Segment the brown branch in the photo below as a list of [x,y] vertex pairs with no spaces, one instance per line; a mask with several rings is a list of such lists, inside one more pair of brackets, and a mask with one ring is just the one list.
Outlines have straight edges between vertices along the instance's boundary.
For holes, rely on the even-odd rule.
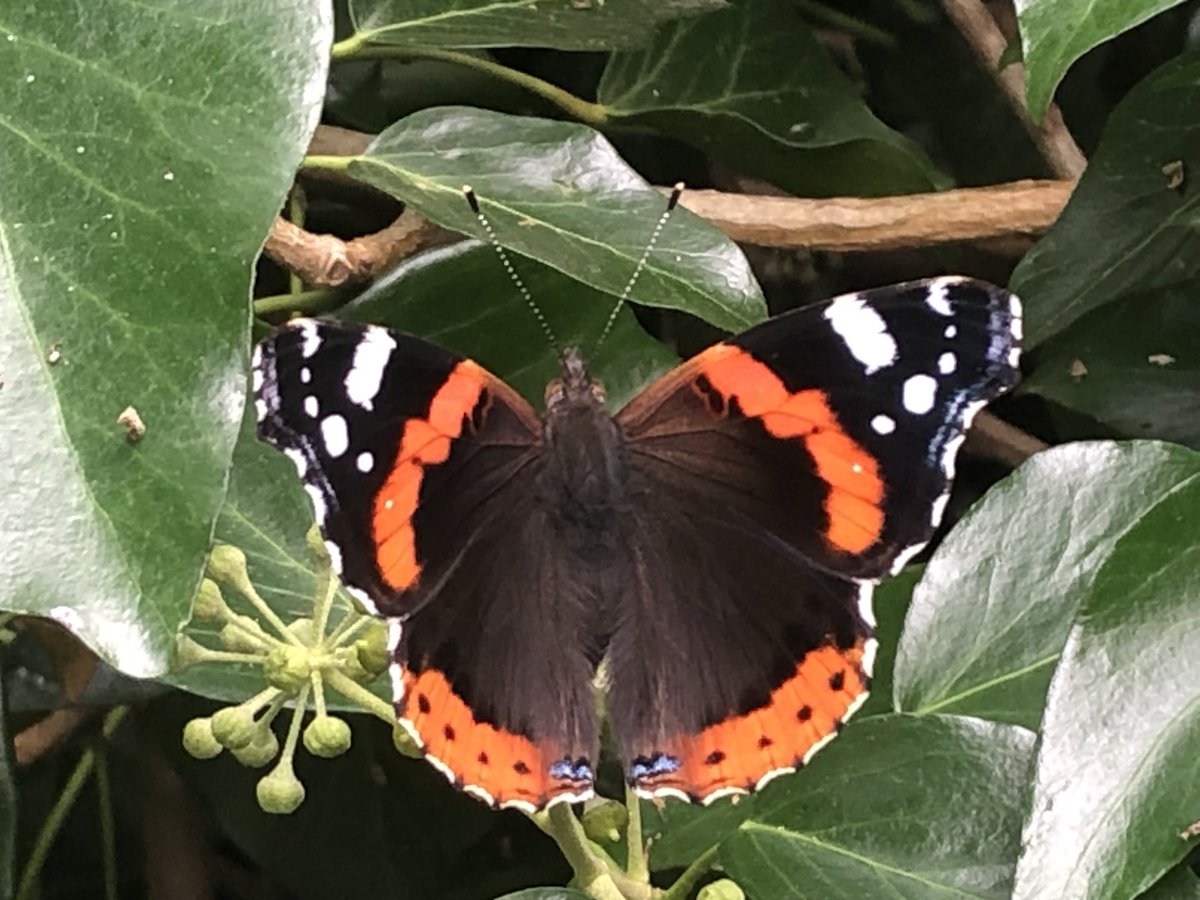
[[309,286],[330,288],[368,281],[421,250],[461,240],[461,236],[424,219],[411,210],[407,210],[390,225],[378,232],[348,241],[326,234],[313,234],[282,218],[276,220],[264,248],[265,255],[299,277]]
[[[97,657],[80,641],[64,628],[51,621],[37,618],[21,618],[21,627],[33,631],[51,658],[57,679],[68,704],[78,703],[93,678],[98,665]],[[13,739],[14,760],[18,766],[28,765],[66,741],[80,726],[93,715],[94,710],[76,706],[68,706],[54,711],[15,735]]]
[[999,69],[999,64],[1007,42],[991,13],[981,0],[942,0],[943,7],[984,67],[994,75],[1002,92],[1038,147],[1041,154],[1056,176],[1063,179],[1077,179],[1086,167],[1087,161],[1067,129],[1059,109],[1052,102],[1039,126],[1031,120],[1026,103],[1026,77],[1024,64],[1014,63]]
[[[995,241],[1043,234],[1052,224],[1069,198],[1074,183],[1055,181],[1020,181],[1011,184],[896,197],[815,199],[748,195],[708,190],[685,191],[681,202],[692,211],[714,223],[736,241],[764,246],[845,252],[889,250],[964,241]],[[266,255],[297,275],[309,286],[330,288],[370,280],[416,252],[463,239],[458,234],[428,222],[410,210],[381,232],[348,241],[329,235],[316,235],[282,219],[277,220],[265,247]]]
[[968,434],[967,449],[976,455],[991,459],[1015,468],[1031,456],[1046,449],[1050,446],[1039,439],[1017,428],[985,410],[976,417]]
[[768,246],[846,252],[896,249],[956,242],[1038,235],[1045,232],[1059,215],[1074,186],[1070,181],[1022,181],[1009,184],[896,197],[811,199],[733,194],[707,190],[686,191],[680,202],[692,211],[714,223],[736,241]]

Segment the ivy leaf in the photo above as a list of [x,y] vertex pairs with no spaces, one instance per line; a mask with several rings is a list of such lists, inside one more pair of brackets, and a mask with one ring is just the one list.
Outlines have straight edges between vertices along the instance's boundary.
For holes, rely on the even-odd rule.
[[1200,406],[1200,359],[1195,352],[1196,335],[1200,333],[1200,307],[1195,298],[1200,292],[1200,281],[1193,280],[1155,291],[1132,294],[1087,315],[1047,342],[1035,356],[1036,368],[1023,380],[1020,390],[1050,399],[1068,408],[1087,415],[1126,436],[1172,440],[1200,449],[1200,418],[1193,414]]
[[[600,291],[619,296],[635,270],[666,206],[666,199],[628,166],[604,137],[586,126],[459,107],[446,107],[416,113],[385,130],[362,155],[349,162],[350,174],[405,201],[432,221],[485,240],[490,235],[469,208],[461,190],[464,183],[472,184],[499,244],[548,265]],[[766,317],[766,305],[741,250],[712,225],[679,206],[667,221],[639,279],[634,302],[688,312],[724,329],[740,330]]]
[[1191,462],[1191,474],[1167,490],[1144,489],[1151,502],[1113,545],[1071,630],[1047,698],[1030,815],[1025,827],[1013,898],[1020,900],[1050,896],[1065,898],[1132,897],[1145,890],[1185,856],[1190,844],[1180,836],[1197,818],[1200,801],[1200,655],[1195,651],[1200,642],[1200,546],[1194,538],[1200,529],[1200,454],[1175,448]]
[[899,647],[894,678],[896,708],[918,712],[954,712],[1038,728],[1048,686],[1078,608],[1091,591],[1097,565],[1159,500],[1196,476],[1196,455],[1178,446],[1148,442],[1126,444],[1095,442],[1068,445],[1039,453],[991,491],[957,525],[934,554],[914,594]]
[[850,194],[867,196],[927,191],[944,182],[918,145],[887,127],[870,112],[859,92],[818,43],[794,9],[779,0],[741,1],[725,10],[670,24],[660,30],[653,43],[643,50],[613,54],[597,93],[612,123],[650,128],[695,144],[749,174],[758,175],[791,192],[811,196]]
[[727,874],[757,900],[838,900],[883,895],[914,900],[938,897],[1008,898],[1013,864],[1020,846],[1020,823],[1027,801],[1035,735],[1023,728],[951,716],[887,715],[855,722],[803,772],[774,781],[757,800],[752,817],[720,846],[720,859]]
[[[55,617],[122,671],[142,677],[163,673],[198,583],[224,487],[244,402],[251,264],[280,205],[319,112],[331,31],[327,5],[313,0],[276,8],[246,1],[200,0],[187,10],[100,0],[83,5],[11,5],[0,29],[0,81],[9,86],[0,141],[0,415],[0,497],[0,608]],[[139,443],[130,443],[117,418],[132,405],[147,428]]]
[[540,47],[564,50],[604,50],[642,45],[658,23],[719,8],[725,0],[539,0],[535,3],[528,0],[351,0],[349,7],[356,33],[353,39],[356,43],[451,47]]
[[1027,80],[1027,103],[1032,116],[1040,121],[1053,97],[1054,91],[1069,67],[1089,50],[1144,22],[1161,12],[1180,4],[1184,0],[1140,0],[1132,3],[1127,0],[1015,0]]
[[1027,347],[1037,346],[1085,314],[1130,293],[1143,293],[1200,277],[1200,51],[1180,55],[1137,84],[1111,113],[1098,147],[1064,211],[1049,232],[1025,257],[1012,275],[1011,288],[1024,299]]

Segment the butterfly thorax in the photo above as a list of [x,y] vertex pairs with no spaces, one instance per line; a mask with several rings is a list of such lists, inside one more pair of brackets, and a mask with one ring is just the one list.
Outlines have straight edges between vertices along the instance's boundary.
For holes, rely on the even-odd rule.
[[544,438],[548,452],[541,485],[543,495],[559,513],[564,522],[581,528],[595,540],[610,537],[624,500],[628,470],[624,440],[615,419],[605,406],[605,395],[602,385],[591,378],[577,349],[571,348],[563,354],[561,378],[547,388],[547,405],[544,421]]

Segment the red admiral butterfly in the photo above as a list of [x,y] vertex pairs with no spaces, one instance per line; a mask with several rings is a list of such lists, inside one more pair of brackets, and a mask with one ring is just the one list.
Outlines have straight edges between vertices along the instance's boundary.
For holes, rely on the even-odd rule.
[[981,281],[946,277],[847,295],[766,321],[699,354],[652,385],[613,416],[577,351],[567,351],[541,417],[515,391],[470,360],[418,338],[383,328],[312,319],[292,321],[262,342],[253,358],[259,435],[295,461],[343,584],[373,613],[391,619],[395,708],[401,724],[454,784],[491,804],[530,810],[591,795],[599,734],[593,684],[598,674],[606,689],[608,717],[630,781],[639,794],[701,800],[752,790],[805,764],[865,700],[875,651],[872,587],[922,548],[943,515],[959,446],[975,412],[1018,381],[1020,309],[1016,296]]

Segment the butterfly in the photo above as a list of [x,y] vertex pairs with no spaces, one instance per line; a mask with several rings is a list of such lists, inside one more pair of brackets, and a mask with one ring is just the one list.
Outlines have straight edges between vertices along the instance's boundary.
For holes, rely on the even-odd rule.
[[601,733],[594,685],[602,684],[607,718],[630,785],[642,796],[704,801],[757,788],[806,764],[866,699],[876,647],[871,599],[874,583],[898,570],[927,542],[943,516],[963,435],[979,408],[1017,384],[1022,318],[1018,299],[1003,289],[964,277],[943,277],[850,294],[775,317],[705,350],[653,383],[614,415],[578,350],[566,350],[541,415],[510,387],[468,358],[410,335],[380,327],[321,319],[295,319],[257,346],[252,364],[259,435],[294,461],[341,582],[367,610],[390,621],[390,670],[397,718],[426,756],[453,784],[494,806],[535,810],[592,796]]

